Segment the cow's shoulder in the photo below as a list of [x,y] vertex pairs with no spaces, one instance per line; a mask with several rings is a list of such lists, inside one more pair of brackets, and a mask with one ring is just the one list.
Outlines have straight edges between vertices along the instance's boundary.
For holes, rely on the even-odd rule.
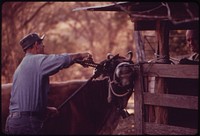
[[68,80],[70,81],[60,82],[51,82],[50,85],[50,89],[48,97],[48,104],[52,106],[57,106],[61,103],[66,99],[69,97],[78,89],[87,81],[85,80]]

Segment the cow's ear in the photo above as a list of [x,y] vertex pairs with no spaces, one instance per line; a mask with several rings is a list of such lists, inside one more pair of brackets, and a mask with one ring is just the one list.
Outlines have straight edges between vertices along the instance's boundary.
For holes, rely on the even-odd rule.
[[107,54],[107,59],[109,59],[113,58],[113,55],[110,53]]
[[128,55],[127,59],[130,61],[132,61],[133,54],[132,51],[130,51],[126,54]]

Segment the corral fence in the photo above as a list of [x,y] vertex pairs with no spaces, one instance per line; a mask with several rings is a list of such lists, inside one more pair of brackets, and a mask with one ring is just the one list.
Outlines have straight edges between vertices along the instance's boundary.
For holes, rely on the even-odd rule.
[[[186,135],[197,134],[198,131],[197,128],[191,128],[172,125],[168,124],[168,107],[177,108],[182,108],[186,110],[193,110],[198,111],[198,96],[185,95],[181,95],[165,93],[167,88],[165,82],[166,79],[172,78],[176,78],[177,80],[182,79],[193,79],[198,81],[198,77],[199,73],[198,69],[198,65],[182,65],[162,64],[158,64],[140,63],[137,67],[137,77],[135,82],[134,103],[135,125],[134,123],[135,129],[134,127],[136,136],[140,134],[161,135]],[[199,91],[198,90],[198,86],[194,87]],[[154,112],[151,110],[154,109]],[[152,79],[154,79],[153,81],[152,83]],[[181,115],[176,115],[179,116]]]

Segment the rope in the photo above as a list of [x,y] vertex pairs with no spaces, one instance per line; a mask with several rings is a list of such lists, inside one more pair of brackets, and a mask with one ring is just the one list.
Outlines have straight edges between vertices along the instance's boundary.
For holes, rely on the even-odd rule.
[[111,90],[111,91],[115,96],[119,97],[123,97],[127,95],[129,93],[130,89],[127,89],[129,90],[125,93],[120,95],[120,94],[115,93],[115,91],[113,89],[112,85],[113,81],[110,81],[109,84],[109,90]]

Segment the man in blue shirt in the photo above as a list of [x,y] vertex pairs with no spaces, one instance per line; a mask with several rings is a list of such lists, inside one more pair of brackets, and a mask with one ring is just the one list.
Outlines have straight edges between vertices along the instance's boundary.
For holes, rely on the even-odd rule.
[[45,114],[48,112],[59,113],[55,107],[47,107],[47,97],[49,89],[49,76],[56,74],[60,70],[68,67],[75,63],[76,60],[83,60],[91,58],[91,54],[87,53],[70,53],[56,54],[46,55],[44,52],[44,47],[43,42],[44,36],[39,37],[37,33],[31,33],[21,39],[20,44],[25,53],[25,56],[17,68],[14,74],[13,79],[13,84],[11,92],[10,104],[9,109],[10,113],[7,119],[6,124],[6,133],[11,134],[39,134]]

